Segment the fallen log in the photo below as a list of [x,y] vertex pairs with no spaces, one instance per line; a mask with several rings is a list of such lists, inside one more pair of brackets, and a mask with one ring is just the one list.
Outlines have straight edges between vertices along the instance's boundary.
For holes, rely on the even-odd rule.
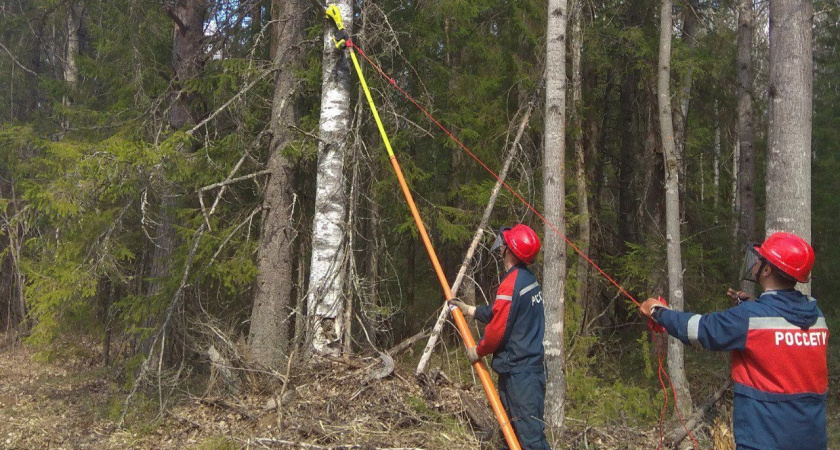
[[732,381],[729,380],[720,387],[696,409],[686,422],[684,427],[681,426],[666,434],[665,441],[670,443],[676,449],[682,441],[686,438],[690,430],[695,429],[702,421],[709,409],[718,402],[723,395],[732,385]]

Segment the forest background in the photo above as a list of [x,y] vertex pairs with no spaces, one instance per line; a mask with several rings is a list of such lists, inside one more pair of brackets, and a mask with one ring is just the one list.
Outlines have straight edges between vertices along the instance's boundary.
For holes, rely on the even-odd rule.
[[[200,385],[218,377],[262,392],[288,385],[290,373],[305,373],[312,359],[375,355],[406,342],[394,353],[398,368],[414,372],[444,300],[346,54],[331,48],[332,26],[311,1],[3,0],[0,4],[0,249],[0,318],[7,346],[24,343],[46,362],[82,355],[107,369],[122,407],[120,422],[140,396],[164,409],[154,387]],[[563,1],[562,73],[551,65],[552,33],[545,2],[528,0],[340,1],[353,42],[494,171],[509,164],[506,181],[539,210],[560,211],[561,230],[637,298],[669,294],[666,161],[657,98],[662,3],[648,0]],[[840,247],[832,243],[840,231],[840,56],[840,5],[834,0],[813,1],[813,115],[806,177],[770,170],[771,82],[770,1],[680,0],[674,2],[669,74],[678,189],[679,256],[686,310],[702,312],[727,308],[726,288],[740,286],[740,265],[747,241],[760,241],[771,226],[767,196],[775,189],[804,185],[813,195],[806,212],[817,261],[810,287],[833,329],[839,329]],[[535,264],[538,278],[559,277],[563,386],[555,425],[652,427],[664,400],[656,374],[656,355],[638,309],[571,249],[562,244]],[[447,276],[454,281],[496,181],[373,69],[363,64],[382,118]],[[490,301],[502,269],[488,248],[498,227],[521,221],[533,226],[547,242],[551,233],[512,193],[501,190],[461,284],[458,296],[478,305]],[[686,349],[684,401],[697,405],[728,381],[727,355]],[[440,346],[424,364],[472,384],[457,332],[446,326]],[[837,393],[840,346],[830,342],[830,442],[840,447]],[[559,127],[546,102],[558,73],[564,102]],[[563,148],[558,165],[547,164],[546,144],[558,127]],[[560,196],[545,195],[547,174],[561,166]]]

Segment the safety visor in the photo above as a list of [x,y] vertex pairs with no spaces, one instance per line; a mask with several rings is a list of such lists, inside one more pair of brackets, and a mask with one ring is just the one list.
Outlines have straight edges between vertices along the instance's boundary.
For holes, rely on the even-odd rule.
[[500,228],[496,236],[496,238],[490,250],[494,252],[500,249],[503,244],[505,244],[503,233],[511,229],[511,227],[504,226]]
[[762,269],[755,270],[756,266],[766,263],[765,259],[758,253],[758,248],[760,244],[752,243],[748,244],[746,253],[743,262],[741,270],[741,280],[758,283],[757,276],[757,272]]

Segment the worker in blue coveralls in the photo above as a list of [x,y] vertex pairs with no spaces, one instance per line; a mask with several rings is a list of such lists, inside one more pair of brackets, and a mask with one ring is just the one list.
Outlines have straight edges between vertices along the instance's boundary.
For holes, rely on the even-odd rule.
[[734,382],[734,433],[738,450],[827,449],[826,403],[828,379],[826,353],[829,334],[825,319],[815,300],[795,289],[797,282],[807,283],[815,260],[813,248],[803,239],[793,234],[779,232],[771,235],[760,245],[750,245],[745,265],[744,279],[759,283],[765,291],[757,299],[741,298],[746,294],[730,290],[729,295],[737,298],[739,304],[728,310],[701,315],[671,310],[657,299],[649,299],[641,305],[641,313],[664,327],[668,334],[687,344],[700,345],[711,350],[732,351],[731,375]]
[[544,413],[546,380],[544,366],[544,350],[543,341],[545,325],[545,314],[540,284],[527,266],[534,262],[540,249],[540,242],[536,233],[527,225],[519,224],[512,227],[502,227],[491,250],[500,252],[506,273],[498,289],[492,306],[472,306],[455,299],[450,299],[450,304],[461,309],[465,317],[472,317],[487,325],[482,339],[478,345],[466,350],[469,359],[473,364],[486,355],[493,354],[492,368],[498,373],[500,399],[512,423],[522,449],[535,450],[550,449],[545,433]]

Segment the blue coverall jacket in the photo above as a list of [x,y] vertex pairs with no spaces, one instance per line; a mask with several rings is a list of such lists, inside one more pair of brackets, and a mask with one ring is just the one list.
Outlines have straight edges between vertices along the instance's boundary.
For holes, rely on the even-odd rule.
[[550,450],[545,434],[544,413],[545,395],[544,346],[545,314],[540,284],[524,263],[513,267],[507,272],[498,289],[492,306],[476,307],[475,316],[477,320],[487,324],[483,338],[475,349],[480,356],[493,354],[492,368],[499,374],[499,389],[500,399],[513,425],[520,444],[525,450]]
[[756,301],[747,301],[728,310],[701,315],[658,308],[652,317],[666,329],[668,333],[686,344],[698,345],[711,350],[731,351],[732,361],[731,373],[734,384],[734,426],[735,440],[739,448],[752,448],[766,450],[796,449],[800,450],[823,449],[827,447],[826,413],[825,408],[828,381],[826,354],[829,334],[825,319],[815,300],[793,289],[765,292]]

